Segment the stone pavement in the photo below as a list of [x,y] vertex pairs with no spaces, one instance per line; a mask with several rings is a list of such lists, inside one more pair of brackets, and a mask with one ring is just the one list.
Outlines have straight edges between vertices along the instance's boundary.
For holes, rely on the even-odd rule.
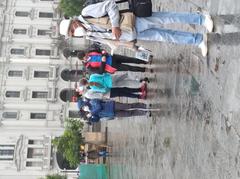
[[[201,57],[199,49],[194,47],[152,42],[138,42],[153,51],[154,59],[152,67],[156,70],[154,74],[147,74],[151,79],[148,103],[153,103],[155,107],[162,110],[153,113],[153,117],[143,117],[115,120],[102,123],[103,126],[108,126],[108,134],[109,144],[113,144],[113,156],[109,158],[111,179],[169,179],[173,178],[180,179],[201,179],[240,178],[240,117],[240,69],[240,0],[186,0],[182,1],[178,0],[155,0],[154,3],[154,10],[181,11],[198,11],[199,7],[207,10],[214,16],[215,30],[219,33],[213,33],[209,34],[209,56],[206,58]],[[195,26],[188,26],[186,27],[180,27],[191,31],[194,30],[203,31],[203,29]],[[127,50],[120,52],[130,54]],[[174,25],[173,28],[177,28],[180,26]],[[145,74],[136,74],[138,76]],[[121,99],[124,101],[128,99]]]

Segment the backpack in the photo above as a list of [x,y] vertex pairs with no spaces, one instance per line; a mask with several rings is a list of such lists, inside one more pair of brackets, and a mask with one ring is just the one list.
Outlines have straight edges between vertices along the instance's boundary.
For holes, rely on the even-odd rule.
[[150,17],[152,14],[152,4],[151,0],[128,0],[129,4],[129,9],[138,17]]
[[[152,14],[152,4],[151,0],[118,0],[120,1],[116,1],[116,3],[121,3],[128,2],[129,4],[129,9],[125,10],[122,10],[122,12],[126,12],[128,11],[133,12],[135,16],[140,17],[150,17]],[[84,4],[84,7],[88,6],[88,5],[97,3],[105,1],[103,0],[86,0]]]

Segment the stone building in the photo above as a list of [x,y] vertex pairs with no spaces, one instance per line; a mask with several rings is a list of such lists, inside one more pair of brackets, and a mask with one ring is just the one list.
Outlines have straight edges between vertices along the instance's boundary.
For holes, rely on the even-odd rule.
[[67,61],[62,56],[61,52],[62,48],[75,43],[70,39],[66,45],[64,38],[59,36],[58,27],[61,16],[58,6],[59,0],[0,0],[0,77],[0,175],[0,179],[13,178],[38,178],[46,174],[55,172],[61,170],[56,164],[54,153],[51,144],[51,139],[61,134],[64,129],[64,120],[69,117],[77,117],[77,110],[76,105],[70,102],[71,95],[68,90],[74,88],[75,83],[74,80],[78,79],[80,74],[76,71],[79,67],[74,60]]

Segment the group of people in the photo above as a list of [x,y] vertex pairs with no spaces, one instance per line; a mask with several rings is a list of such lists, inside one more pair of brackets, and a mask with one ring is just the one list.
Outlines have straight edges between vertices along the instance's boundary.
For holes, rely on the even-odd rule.
[[140,64],[144,65],[148,63],[148,62],[139,59],[118,55],[109,55],[106,51],[101,49],[94,46],[95,47],[87,50],[79,50],[72,54],[70,53],[65,54],[66,57],[72,56],[76,56],[81,61],[85,71],[89,74],[89,78],[83,78],[81,79],[73,97],[73,101],[77,102],[80,113],[82,117],[90,122],[97,122],[104,119],[112,119],[115,117],[123,117],[140,116],[148,114],[151,115],[148,110],[151,106],[144,103],[122,103],[112,100],[112,98],[119,97],[125,97],[141,99],[146,99],[147,95],[147,85],[150,81],[147,77],[140,79],[133,79],[128,76],[128,73],[117,73],[118,71],[125,72],[129,71],[136,72],[147,72],[145,71],[154,72],[150,69],[145,67],[136,66],[132,66],[128,64]]
[[[204,26],[207,32],[212,32],[213,28],[213,21],[208,13],[184,13],[162,12],[153,12],[151,17],[134,17],[134,22],[132,28],[128,29],[124,28],[121,19],[122,15],[119,11],[117,4],[114,0],[101,0],[89,4],[83,8],[81,15],[75,17],[62,20],[60,24],[60,33],[66,37],[72,36],[79,37],[87,37],[88,39],[109,45],[113,49],[121,45],[138,51],[135,45],[136,40],[156,41],[195,45],[199,47],[203,56],[207,56],[207,34],[186,32],[168,29],[161,27],[166,24],[177,23],[191,24]],[[135,66],[135,64],[146,65],[148,62],[138,59],[114,54],[110,54],[106,51],[99,48],[77,51],[73,54],[69,53],[65,54],[66,57],[73,56],[77,56],[84,66],[90,77],[81,79],[80,86],[76,89],[75,100],[82,116],[91,122],[97,122],[103,119],[112,119],[115,117],[125,117],[146,115],[151,107],[143,103],[132,103],[128,104],[117,102],[111,99],[115,97],[126,97],[142,99],[146,99],[147,93],[147,86],[148,78],[141,79],[140,81],[130,79],[126,73],[122,74],[117,74],[118,71],[148,72],[152,73],[153,70],[145,67]],[[111,25],[104,24],[99,18],[108,16]]]

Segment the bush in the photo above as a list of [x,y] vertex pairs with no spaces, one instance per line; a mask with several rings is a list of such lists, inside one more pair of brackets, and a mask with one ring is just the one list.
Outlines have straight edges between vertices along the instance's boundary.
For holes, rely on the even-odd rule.
[[83,8],[83,5],[85,1],[83,0],[61,0],[60,3],[60,8],[63,12],[65,16],[71,17],[74,16],[78,16],[80,15]]
[[80,162],[80,145],[84,143],[84,138],[82,137],[82,133],[83,123],[78,120],[72,119],[68,119],[66,122],[66,127],[63,135],[53,140],[53,145],[57,147],[57,151],[61,153],[62,153],[63,157],[68,161],[71,167],[76,167]]

